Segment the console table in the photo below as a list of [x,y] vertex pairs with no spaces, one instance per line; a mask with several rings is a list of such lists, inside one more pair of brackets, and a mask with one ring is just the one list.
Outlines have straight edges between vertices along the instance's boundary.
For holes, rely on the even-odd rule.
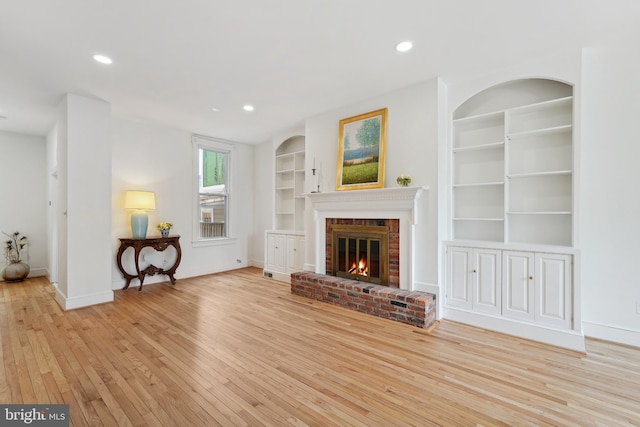
[[[139,290],[141,292],[145,275],[163,274],[168,275],[172,285],[175,285],[176,280],[174,274],[181,261],[181,248],[179,242],[180,235],[173,236],[152,238],[120,238],[120,246],[116,256],[117,266],[126,280],[126,284],[123,289],[127,290],[132,279],[138,278],[140,282]],[[143,248],[148,247],[152,248],[160,253],[170,246],[174,247],[177,252],[177,257],[173,265],[168,269],[159,268],[151,264],[141,271],[139,267],[139,257]],[[135,275],[130,274],[125,271],[122,265],[122,256],[125,250],[130,247],[134,248],[134,257],[136,273]]]

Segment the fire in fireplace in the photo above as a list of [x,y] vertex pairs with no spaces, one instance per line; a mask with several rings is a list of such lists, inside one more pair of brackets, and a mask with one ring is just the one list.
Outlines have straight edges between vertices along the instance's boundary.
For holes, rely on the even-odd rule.
[[332,224],[331,228],[332,232],[332,247],[333,271],[336,276],[360,280],[382,285],[388,285],[389,278],[388,269],[389,235],[389,228],[384,226],[341,225]]

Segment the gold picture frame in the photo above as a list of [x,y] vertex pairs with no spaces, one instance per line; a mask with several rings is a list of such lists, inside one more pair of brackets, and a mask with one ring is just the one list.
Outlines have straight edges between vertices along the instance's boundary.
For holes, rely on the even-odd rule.
[[383,188],[384,184],[387,108],[340,120],[339,125],[339,142],[337,162],[336,191],[349,190]]

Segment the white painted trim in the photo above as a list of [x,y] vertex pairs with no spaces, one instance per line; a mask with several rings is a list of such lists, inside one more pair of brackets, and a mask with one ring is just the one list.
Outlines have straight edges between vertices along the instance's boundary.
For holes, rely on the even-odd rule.
[[640,330],[632,330],[609,325],[606,325],[584,321],[582,323],[585,336],[631,346],[640,347]]
[[55,297],[56,301],[65,311],[89,306],[99,304],[111,302],[115,299],[112,291],[102,292],[94,294],[70,298],[65,297],[57,287]]
[[518,337],[540,342],[581,352],[586,352],[585,341],[583,335],[572,330],[560,330],[548,328],[540,325],[530,324],[509,319],[501,318],[483,314],[470,312],[450,307],[443,307],[443,318],[467,324],[475,327],[482,328]]
[[[244,268],[249,266],[246,262],[235,263],[224,265],[218,265],[212,268],[208,266],[204,267],[190,267],[184,268],[180,267],[179,274],[174,275],[177,281],[176,284],[179,284],[181,279],[196,277]],[[159,283],[168,282],[169,278],[167,275],[160,274],[152,276],[145,276],[143,286]],[[112,281],[112,290],[121,290],[124,288],[126,281],[122,277],[117,280]],[[140,285],[138,279],[133,278],[128,289],[139,288]]]
[[[269,270],[264,270],[263,275],[266,271],[266,273],[270,273],[272,275],[271,279],[275,280],[280,282],[291,283],[291,279],[290,274],[282,273]],[[270,278],[266,277],[264,277],[268,279]]]
[[[44,276],[48,277],[48,270],[45,268],[30,268],[30,271],[27,277],[29,278],[34,277],[39,277]],[[4,281],[1,274],[0,275],[0,282]],[[0,273],[2,271],[1,267],[0,269]]]
[[257,267],[263,269],[264,269],[264,260],[259,260],[251,259],[253,260],[249,260],[249,266],[253,267]]

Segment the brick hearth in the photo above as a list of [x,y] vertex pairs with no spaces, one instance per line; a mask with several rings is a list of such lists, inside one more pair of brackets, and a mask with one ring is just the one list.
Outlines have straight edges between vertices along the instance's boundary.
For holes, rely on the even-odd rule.
[[428,293],[403,290],[386,286],[379,286],[348,279],[308,272],[291,273],[291,290],[293,294],[338,305],[343,307],[362,312],[424,328],[429,327],[436,320],[436,313],[435,296]]

